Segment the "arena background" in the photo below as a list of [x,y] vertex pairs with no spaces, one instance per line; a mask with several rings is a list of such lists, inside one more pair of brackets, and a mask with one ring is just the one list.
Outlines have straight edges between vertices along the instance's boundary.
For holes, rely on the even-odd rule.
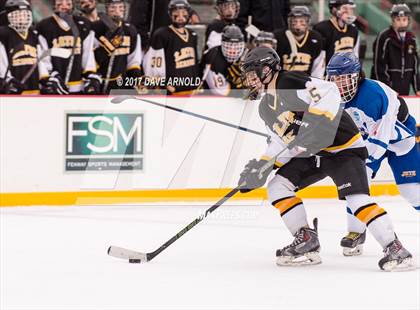
[[[393,3],[399,3],[402,1],[378,0],[356,0],[356,13],[359,17],[359,21],[365,26],[366,33],[361,33],[367,44],[366,58],[363,67],[368,77],[370,74],[373,54],[372,51],[372,45],[375,38],[380,32],[389,26],[391,21],[389,15],[389,11]],[[195,10],[201,18],[202,24],[191,26],[198,34],[199,40],[199,54],[200,56],[204,45],[204,34],[206,25],[217,15],[214,6],[214,0],[189,0]],[[328,4],[328,0],[316,0],[312,1],[304,0],[290,0],[291,6],[296,5],[305,5],[309,7],[312,13],[311,25],[319,21],[329,17]],[[49,0],[32,0],[33,6],[34,17],[35,23],[43,18],[51,15],[51,6]],[[409,5],[413,13],[412,29],[418,39],[420,34],[420,0],[408,0],[403,2]],[[98,0],[98,11],[104,11],[104,5]]]

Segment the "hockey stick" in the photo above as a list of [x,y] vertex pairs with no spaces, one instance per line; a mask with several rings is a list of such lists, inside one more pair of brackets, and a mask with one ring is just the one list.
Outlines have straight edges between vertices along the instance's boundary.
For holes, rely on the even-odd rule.
[[255,26],[251,24],[249,24],[245,29],[245,30],[247,33],[247,35],[250,35],[256,38],[261,31]]
[[[107,251],[108,255],[118,258],[127,260],[131,263],[143,263],[151,261],[155,257],[167,248],[195,226],[224,203],[238,192],[242,188],[246,186],[246,182],[242,182],[242,183],[233,189],[229,192],[213,205],[202,214],[186,226],[175,235],[163,244],[153,252],[144,253],[131,250],[115,246],[110,246]],[[259,177],[262,178],[262,174],[268,169],[272,169],[277,158],[279,156],[284,152],[289,149],[291,145],[282,150],[259,169]]]
[[72,16],[66,13],[60,13],[59,15],[69,26],[71,30],[72,34],[74,38],[73,46],[71,50],[71,54],[70,59],[68,64],[64,81],[66,85],[68,84],[73,67],[75,54],[75,50],[77,46],[77,42],[80,35],[80,34],[79,30],[74,21]]
[[42,52],[42,53],[39,57],[36,63],[33,64],[24,76],[21,81],[23,85],[32,74],[38,65],[41,60],[49,56],[62,58],[66,59],[70,56],[71,52],[69,49],[61,48],[52,48]]
[[211,69],[212,64],[207,64],[204,70],[203,75],[200,81],[200,83],[196,89],[192,92],[192,95],[196,95],[199,91],[200,92],[209,73]]
[[289,42],[291,50],[291,54],[290,55],[292,59],[292,62],[289,70],[293,70],[293,68],[295,65],[297,58],[298,53],[297,48],[296,40],[293,34],[290,30],[286,30],[285,33],[285,34]]
[[264,133],[247,128],[229,123],[196,113],[170,106],[169,106],[153,101],[147,99],[139,98],[129,95],[123,95],[125,96],[120,96],[112,98],[111,101],[112,103],[117,104],[129,99],[137,100],[145,102],[161,107],[178,112],[182,113],[209,121],[236,129],[254,134],[265,137],[265,138],[269,138],[269,135]]

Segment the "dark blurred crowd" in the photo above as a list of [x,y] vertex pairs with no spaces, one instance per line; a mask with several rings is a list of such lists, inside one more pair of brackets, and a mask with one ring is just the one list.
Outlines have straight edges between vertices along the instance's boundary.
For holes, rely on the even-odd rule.
[[[122,0],[105,0],[105,12],[99,12],[96,0],[53,0],[53,14],[34,25],[31,4],[26,0],[0,0],[0,94],[108,94],[115,89],[132,89],[142,94],[163,92],[170,95],[200,94],[205,91],[215,95],[227,96],[240,94],[245,87],[241,72],[241,62],[249,50],[256,46],[268,46],[276,50],[280,58],[283,70],[304,72],[316,78],[324,78],[326,65],[334,53],[352,51],[363,60],[366,47],[362,42],[353,0],[328,0],[330,17],[311,26],[311,10],[305,6],[291,6],[288,0],[215,0],[217,17],[206,26],[204,51],[199,55],[197,34],[190,25],[201,24],[199,15],[186,0],[132,0],[129,6]],[[420,77],[416,38],[410,30],[412,12],[406,4],[396,4],[390,11],[391,25],[378,35],[373,45],[374,59],[370,77],[388,85],[401,95],[408,95],[411,91],[420,96]]]

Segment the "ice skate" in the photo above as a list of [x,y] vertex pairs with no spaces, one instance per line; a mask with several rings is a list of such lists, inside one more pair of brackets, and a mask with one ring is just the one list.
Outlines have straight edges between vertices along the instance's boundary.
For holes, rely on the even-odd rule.
[[396,239],[384,248],[384,256],[378,263],[380,268],[385,271],[406,271],[415,269],[415,267],[411,253],[402,246],[401,242],[397,239]]
[[343,255],[346,256],[357,256],[362,254],[363,252],[363,245],[366,239],[366,229],[363,233],[351,232],[349,232],[346,236],[342,238],[341,243],[342,248],[343,246]]
[[281,249],[277,250],[276,254],[277,258],[276,264],[280,266],[292,266],[313,265],[321,263],[321,259],[319,255],[320,248],[320,244],[318,239],[317,228],[317,219],[315,218],[313,222],[314,228],[312,229],[308,227],[303,227],[295,234],[295,238],[293,242],[289,245]]

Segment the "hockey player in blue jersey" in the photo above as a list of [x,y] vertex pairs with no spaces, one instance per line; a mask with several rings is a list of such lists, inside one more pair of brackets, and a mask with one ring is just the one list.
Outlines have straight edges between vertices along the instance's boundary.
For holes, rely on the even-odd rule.
[[[398,97],[396,92],[382,82],[365,78],[358,59],[353,52],[335,53],[327,66],[327,79],[336,83],[339,89],[346,110],[351,116],[361,132],[367,146],[369,156],[366,163],[368,175],[372,180],[386,157],[391,168],[400,193],[416,210],[420,212],[420,148],[415,139],[416,123],[414,117],[409,114],[408,109],[403,99]],[[349,256],[362,254],[366,233],[366,227],[347,208],[348,216],[348,235],[341,240],[344,255]]]

